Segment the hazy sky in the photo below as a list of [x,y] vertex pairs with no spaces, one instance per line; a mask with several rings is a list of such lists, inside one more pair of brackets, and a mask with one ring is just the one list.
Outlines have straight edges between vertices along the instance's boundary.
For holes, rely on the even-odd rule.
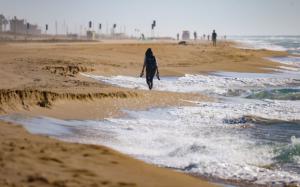
[[106,32],[106,24],[111,28],[113,23],[118,24],[118,29],[123,28],[126,24],[126,31],[133,35],[136,27],[149,36],[152,20],[157,20],[156,33],[162,36],[168,35],[175,37],[176,33],[180,32],[184,30],[196,31],[200,34],[209,33],[215,28],[219,34],[236,35],[300,35],[300,0],[0,0],[0,12],[6,16],[11,17],[15,15],[20,18],[24,18],[33,23],[41,25],[48,23],[50,28],[50,32],[54,32],[55,21],[57,20],[60,32],[64,31],[63,25],[64,21],[68,26],[69,32],[80,32],[80,24],[83,28],[88,26],[88,21],[90,20],[97,24],[102,22],[103,26],[103,32]]

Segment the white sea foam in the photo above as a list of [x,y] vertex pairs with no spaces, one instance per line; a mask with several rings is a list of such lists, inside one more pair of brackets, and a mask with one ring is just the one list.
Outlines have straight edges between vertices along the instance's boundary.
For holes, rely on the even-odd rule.
[[280,66],[278,67],[284,70],[291,71],[293,71],[298,72],[300,69],[300,68],[291,67],[285,66]]
[[[274,38],[270,38],[252,37],[230,37],[232,38],[228,38],[238,43],[238,48],[247,49],[251,49],[258,50],[263,49],[275,51],[285,51],[289,50],[285,47],[281,45],[276,44],[273,42]],[[276,38],[279,39],[281,38]]]
[[[58,137],[68,141],[73,141],[82,143],[103,144],[148,162],[167,167],[177,168],[186,171],[225,179],[229,179],[251,181],[258,184],[272,184],[276,183],[280,184],[295,181],[300,184],[300,174],[278,169],[269,170],[264,167],[274,163],[274,157],[278,156],[273,150],[283,145],[266,143],[243,128],[246,124],[227,124],[224,119],[235,119],[246,115],[250,115],[269,119],[290,120],[300,120],[300,102],[280,101],[263,101],[240,99],[214,103],[208,102],[200,102],[195,106],[158,109],[154,109],[147,111],[127,111],[128,116],[123,118],[110,118],[103,121],[71,121],[57,120],[49,118],[39,118],[22,120],[22,118],[0,117],[3,119],[22,123],[31,131],[35,131],[39,124],[43,124],[41,128],[45,128],[50,131],[52,135],[56,133],[57,125],[68,130],[64,132],[73,132],[74,135],[70,136],[67,134],[58,134]],[[291,141],[292,145],[297,144],[298,140],[295,136]],[[299,155],[295,155],[296,162]]]
[[[147,111],[126,111],[128,116],[120,118],[110,118],[100,121],[78,121],[74,120],[68,121],[42,117],[38,118],[28,118],[20,116],[2,116],[0,119],[20,123],[33,133],[53,136],[63,140],[82,143],[99,144],[105,145],[148,162],[167,167],[176,168],[185,171],[218,178],[249,181],[258,184],[265,184],[269,185],[295,182],[300,184],[300,172],[296,172],[286,169],[266,169],[271,165],[279,164],[277,159],[285,159],[286,152],[292,164],[299,165],[298,142],[300,138],[296,132],[290,131],[292,138],[288,137],[288,143],[274,141],[262,138],[250,131],[255,128],[255,123],[236,120],[248,115],[269,120],[300,121],[300,101],[287,101],[246,99],[238,97],[221,97],[217,102],[194,102],[196,106],[177,107],[152,109]],[[164,78],[160,81],[155,81],[154,85],[156,90],[180,92],[198,92],[212,94],[226,95],[232,90],[239,90],[260,89],[299,84],[299,79],[288,74],[261,74],[220,72],[213,75],[188,75],[178,78]],[[145,80],[141,78],[122,76],[107,77],[88,74],[83,75],[111,84],[128,88],[139,89],[147,89]],[[273,150],[284,150],[279,153]],[[229,123],[232,119],[236,123]]]
[[[168,78],[165,79],[162,77],[161,81],[154,81],[154,90],[177,92],[199,92],[211,94],[225,95],[229,92],[235,90],[242,89],[261,88],[281,86],[291,84],[300,84],[299,76],[298,74],[294,77],[290,74],[266,74],[244,73],[224,73],[217,73],[214,75],[187,75],[183,77],[169,79],[171,78]],[[142,78],[126,76],[116,76],[108,77],[89,74],[81,74],[83,75],[103,82],[122,87],[136,89],[148,89],[144,79]]]
[[247,49],[251,49],[258,50],[263,49],[275,51],[287,51],[288,49],[284,47],[270,43],[266,42],[259,41],[247,40],[234,40],[239,43],[237,47],[238,48]]
[[298,36],[290,37],[292,36],[232,36],[228,38],[239,43],[237,47],[239,48],[250,49],[263,49],[277,51],[287,51],[293,54],[299,53],[300,47],[300,37]]
[[[291,71],[295,71],[299,72],[300,70],[300,57],[292,56],[289,56],[285,57],[276,57],[266,58],[272,61],[281,63],[285,65],[289,65],[293,67],[288,67],[284,66],[284,68],[289,70]],[[300,75],[299,76],[300,78]]]

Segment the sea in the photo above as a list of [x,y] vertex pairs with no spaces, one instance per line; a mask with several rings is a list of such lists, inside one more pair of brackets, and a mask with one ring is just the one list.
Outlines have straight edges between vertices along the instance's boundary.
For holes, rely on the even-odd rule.
[[[233,36],[228,38],[239,43],[237,47],[257,50],[266,49],[270,50],[287,51],[289,55],[280,57],[269,57],[268,59],[283,64],[272,73],[254,73],[216,72],[206,75],[186,75],[182,77],[161,77],[161,81],[154,80],[154,90],[187,93],[200,93],[215,98],[213,102],[185,100],[194,104],[190,106],[155,108],[144,110],[124,110],[125,116],[100,120],[64,120],[51,118],[43,116],[32,117],[20,115],[11,115],[1,116],[0,119],[21,124],[31,133],[51,136],[60,140],[90,144],[104,145],[143,161],[163,167],[170,168],[222,184],[237,186],[273,186],[300,185],[300,36]],[[108,77],[92,74],[83,74],[83,75],[105,83],[125,88],[147,90],[145,79],[121,75]]]

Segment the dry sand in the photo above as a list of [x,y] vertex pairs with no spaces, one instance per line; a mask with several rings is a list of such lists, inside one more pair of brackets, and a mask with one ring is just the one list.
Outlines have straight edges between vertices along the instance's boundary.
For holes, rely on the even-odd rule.
[[[161,76],[176,76],[188,73],[204,73],[214,71],[266,72],[273,68],[277,68],[278,64],[264,59],[263,57],[285,55],[285,52],[257,51],[232,48],[230,43],[222,43],[215,48],[206,43],[183,46],[172,43],[124,43],[104,42],[102,43],[0,43],[0,113],[4,114],[19,113],[30,115],[44,115],[52,117],[67,119],[102,119],[106,117],[121,115],[120,109],[142,109],[152,107],[176,105],[188,105],[184,100],[190,99],[207,100],[211,98],[195,94],[182,94],[162,92],[130,90],[111,86],[80,76],[78,72],[91,72],[102,75],[127,75],[136,76],[140,73],[145,50],[151,46],[158,60]],[[212,185],[183,174],[149,165],[123,155],[108,148],[99,146],[83,145],[61,142],[48,138],[28,134],[20,127],[0,122],[0,186],[212,186]]]

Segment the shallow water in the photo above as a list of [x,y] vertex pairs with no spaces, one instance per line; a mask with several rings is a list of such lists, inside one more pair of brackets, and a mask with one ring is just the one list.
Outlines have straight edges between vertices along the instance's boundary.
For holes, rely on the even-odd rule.
[[300,36],[232,36],[228,38],[230,39],[241,43],[240,47],[244,48],[255,49],[264,49],[278,51],[286,51],[290,53],[291,54],[300,54]]
[[[211,75],[188,75],[184,77],[163,79],[154,83],[155,89],[179,92],[195,92],[204,94],[213,95],[218,98],[218,102],[203,102],[191,101],[197,105],[186,107],[158,108],[145,111],[125,111],[128,116],[121,118],[110,118],[100,121],[78,121],[72,120],[68,121],[42,117],[34,118],[28,118],[24,116],[2,116],[1,119],[22,124],[32,133],[48,135],[67,141],[105,145],[150,163],[181,170],[185,172],[197,174],[211,178],[226,180],[233,180],[245,183],[269,185],[281,185],[291,183],[300,183],[300,100],[292,99],[289,94],[299,93],[299,80],[284,73],[272,74],[260,74],[217,72]],[[101,81],[120,86],[137,89],[147,89],[143,79],[123,76],[109,77],[86,75]]]
[[284,88],[280,89],[270,89],[254,91],[246,97],[248,98],[253,99],[264,99],[281,100],[300,100],[300,89],[292,88]]
[[[187,75],[183,77],[174,78],[170,78],[166,79],[162,78],[161,81],[154,80],[154,85],[153,89],[161,91],[181,92],[185,93],[189,92],[196,93],[202,93],[212,95],[221,95],[226,96],[232,94],[241,94],[245,92],[251,91],[253,89],[278,88],[284,86],[294,86],[292,87],[300,86],[300,73],[289,74],[281,72],[282,73],[268,74],[247,73],[225,72],[217,72],[211,75]],[[89,74],[82,74],[91,78],[110,84],[122,87],[134,89],[142,89],[146,90],[148,89],[143,78],[126,76],[114,76],[108,77],[100,76]]]
[[[271,123],[266,124],[237,120],[245,116],[253,116],[263,118],[268,121],[281,120],[290,121],[300,120],[300,103],[278,102],[252,102],[242,103],[223,102],[213,103],[200,103],[192,107],[168,108],[153,109],[146,111],[127,111],[128,116],[124,118],[114,118],[101,121],[69,121],[46,118],[28,118],[7,116],[2,119],[23,124],[30,132],[51,135],[64,140],[84,143],[103,144],[147,162],[156,164],[165,167],[170,167],[193,173],[198,173],[204,176],[243,181],[251,181],[258,184],[280,183],[295,181],[300,183],[299,162],[299,141],[296,137],[300,136],[300,129],[298,124]],[[274,113],[271,119],[269,113]]]

